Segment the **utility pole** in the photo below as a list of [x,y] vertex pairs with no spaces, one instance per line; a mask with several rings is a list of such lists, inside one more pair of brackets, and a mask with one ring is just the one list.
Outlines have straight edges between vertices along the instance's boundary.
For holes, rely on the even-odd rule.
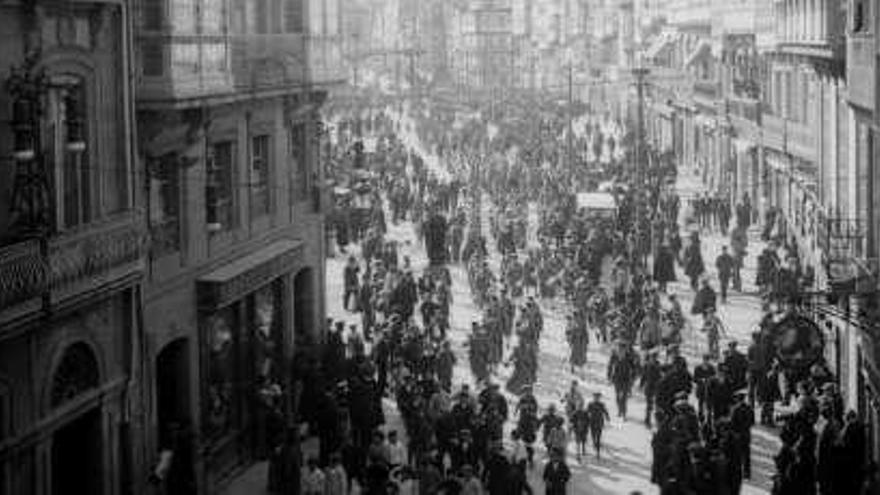
[[638,67],[632,71],[636,81],[637,97],[634,149],[633,163],[638,194],[636,198],[636,236],[638,249],[643,267],[647,266],[647,249],[650,244],[650,240],[646,240],[643,230],[647,214],[646,166],[643,147],[644,125],[644,95],[645,79],[649,72],[648,68]]
[[573,59],[569,56],[568,71],[568,119],[567,148],[568,170],[571,179],[573,179],[574,166],[573,155]]

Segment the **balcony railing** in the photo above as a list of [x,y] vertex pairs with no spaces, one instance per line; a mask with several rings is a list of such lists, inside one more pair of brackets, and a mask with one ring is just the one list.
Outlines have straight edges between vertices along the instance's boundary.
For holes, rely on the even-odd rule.
[[876,89],[876,65],[874,53],[875,40],[873,35],[862,35],[854,34],[849,37],[847,43],[847,89],[849,102],[871,112],[875,111],[876,107],[875,93]]
[[145,239],[138,216],[127,214],[107,223],[69,235],[64,234],[48,239],[48,252],[42,253],[39,240],[31,240],[0,248],[0,313],[26,301],[49,295],[53,303],[74,295],[98,289],[102,286],[136,274],[142,270]]

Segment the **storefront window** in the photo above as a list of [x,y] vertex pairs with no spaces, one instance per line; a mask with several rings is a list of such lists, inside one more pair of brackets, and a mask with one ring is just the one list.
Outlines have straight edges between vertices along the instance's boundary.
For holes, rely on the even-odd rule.
[[255,365],[255,372],[259,383],[264,386],[272,384],[277,384],[281,377],[280,361],[281,339],[279,305],[280,291],[277,283],[256,292],[253,297],[253,330]]
[[206,327],[206,334],[208,370],[207,392],[205,398],[205,433],[208,438],[215,438],[227,434],[233,426],[235,409],[234,404],[234,385],[236,336],[234,332],[235,324],[235,312],[233,308],[227,308],[210,315],[207,320]]

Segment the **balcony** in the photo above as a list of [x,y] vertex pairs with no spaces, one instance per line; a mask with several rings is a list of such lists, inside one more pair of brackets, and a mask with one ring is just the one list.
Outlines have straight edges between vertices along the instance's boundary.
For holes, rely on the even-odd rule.
[[875,96],[876,86],[876,63],[874,53],[874,35],[853,34],[848,37],[847,44],[847,98],[849,103],[862,109],[873,113],[876,108],[876,100]]
[[276,34],[182,35],[143,35],[139,38],[141,51],[141,81],[138,93],[139,103],[143,106],[173,106],[184,107],[206,100],[222,103],[244,97],[280,95],[299,92],[308,85],[327,85],[341,83],[345,74],[342,56],[342,40],[338,37],[313,37],[300,33],[282,33]]
[[40,308],[40,299],[48,296],[49,303],[56,305],[70,299],[84,296],[119,286],[137,277],[144,270],[145,237],[142,230],[142,220],[138,215],[126,214],[115,219],[80,232],[59,235],[48,240],[47,252],[42,252],[39,240],[29,240],[0,248],[0,321],[5,321]]

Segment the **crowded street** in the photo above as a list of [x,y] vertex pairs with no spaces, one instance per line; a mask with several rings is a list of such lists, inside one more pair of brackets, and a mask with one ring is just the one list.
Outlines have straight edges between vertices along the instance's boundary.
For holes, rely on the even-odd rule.
[[[590,454],[581,462],[571,461],[573,493],[596,494],[621,494],[640,489],[645,494],[654,493],[650,483],[651,451],[651,430],[639,419],[644,417],[644,399],[637,393],[631,403],[629,422],[614,419],[608,427],[605,442],[609,455],[600,461]],[[572,374],[567,365],[569,351],[564,334],[565,318],[562,309],[551,302],[542,305],[544,309],[546,331],[541,340],[539,359],[541,365],[534,391],[540,405],[545,406],[555,402],[562,409],[562,401],[572,380],[578,380],[584,396],[600,391],[607,401],[613,401],[613,386],[604,378],[611,349],[606,345],[592,345],[589,350],[586,369]],[[479,316],[480,310],[472,303],[468,289],[466,269],[462,266],[452,266],[453,283],[450,340],[457,359],[453,382],[456,388],[464,382],[475,388],[477,384],[467,364],[467,344],[471,322]],[[727,340],[736,340],[744,350],[748,345],[751,332],[761,319],[760,301],[754,282],[756,267],[754,258],[747,260],[743,271],[744,285],[742,294],[732,294],[729,302],[719,308],[719,315],[730,330]],[[753,434],[753,477],[744,484],[743,494],[769,493],[773,471],[772,458],[780,443],[772,430],[756,428]],[[346,257],[338,253],[327,265],[329,317],[356,324],[361,319],[342,308],[343,278]],[[402,246],[400,254],[409,257],[416,272],[428,265],[424,249],[420,248],[411,221],[390,226],[386,237]],[[692,330],[683,346],[690,365],[696,364],[706,344],[703,336]],[[719,234],[705,237],[704,257],[715,260],[725,241]],[[691,307],[694,295],[683,280],[670,285],[669,292],[679,294],[683,307]],[[530,470],[529,478],[533,488],[539,490],[542,484],[539,470]],[[682,191],[693,192],[701,186],[683,177],[679,185]],[[510,367],[502,367],[493,378],[497,381],[506,381],[512,371]],[[407,145],[415,149],[422,149],[421,143],[412,135]],[[396,414],[393,401],[386,401],[391,417]],[[700,325],[698,319],[688,316],[688,326]],[[492,252],[490,264],[497,266],[499,257]],[[424,156],[426,163],[437,162],[436,156]],[[506,426],[507,432],[516,426],[512,418]],[[514,404],[517,397],[510,395],[509,401]],[[356,246],[349,254],[358,255]]]
[[[571,473],[570,486],[576,487],[571,493],[613,494],[634,492],[655,493],[656,477],[653,441],[658,427],[647,422],[644,390],[636,386],[624,417],[615,407],[615,384],[608,378],[609,363],[620,340],[588,343],[581,366],[575,367],[566,333],[570,303],[560,296],[540,298],[538,305],[544,326],[537,343],[537,370],[530,390],[541,412],[551,406],[564,412],[571,387],[581,396],[599,398],[611,413],[604,431],[600,456],[592,451],[580,454],[576,442],[566,440],[562,456]],[[475,294],[471,270],[465,263],[449,263],[448,328],[440,341],[448,342],[453,358],[449,382],[453,395],[464,387],[481,393],[488,388],[501,389],[511,410],[521,399],[510,385],[518,371],[513,352],[521,344],[512,338],[502,345],[502,355],[489,371],[474,368],[474,326],[484,313]],[[363,352],[376,357],[377,338],[363,332],[364,311],[349,302],[350,271],[358,272],[367,267],[363,242],[337,242],[326,266],[328,318],[349,355]],[[747,256],[742,265],[740,290],[731,290],[729,296],[717,306],[717,314],[724,325],[715,347],[747,349],[762,318],[762,298],[756,282],[758,268],[756,256]],[[388,219],[380,246],[390,247],[405,273],[414,275],[420,285],[433,266],[414,216],[395,211],[387,190],[380,194],[381,216]],[[765,425],[753,427],[750,436],[751,476],[743,482],[740,494],[769,493],[775,469],[773,459],[780,446],[777,429]],[[455,172],[423,142],[415,130],[419,125],[411,116],[387,110],[386,129],[393,129],[402,147],[411,151],[408,160],[422,162],[430,175],[454,182]],[[710,350],[709,337],[699,329],[702,317],[685,314],[678,341],[672,346],[692,370]],[[410,441],[406,420],[402,416],[398,399],[385,392],[381,432],[395,431],[404,446]],[[730,242],[710,225],[700,229],[702,256],[707,260],[717,259]],[[535,464],[526,468],[526,479],[534,490],[544,485],[542,464],[551,457],[545,445],[535,445]],[[694,308],[695,294],[684,275],[665,286],[667,296],[676,295],[682,308]],[[703,193],[699,180],[684,173],[679,173],[673,188],[686,204]],[[527,205],[523,244],[525,251],[538,248],[540,225],[534,225],[536,204]],[[262,486],[266,470],[259,466],[240,479],[227,493],[242,493]],[[497,273],[503,270],[498,240],[488,237],[485,269]],[[516,447],[511,434],[519,429],[517,415],[509,414],[504,424],[501,448],[510,454]],[[481,231],[492,232],[491,217],[498,208],[487,199],[481,199],[478,217]],[[601,261],[598,285],[611,289],[613,275],[612,256],[604,256]],[[748,229],[750,252],[763,252],[765,245],[758,229]],[[693,208],[682,208],[676,219],[682,229],[692,221]],[[714,265],[701,278],[706,281],[719,278]],[[658,353],[650,349],[639,360]],[[320,447],[306,441],[320,453]]]

